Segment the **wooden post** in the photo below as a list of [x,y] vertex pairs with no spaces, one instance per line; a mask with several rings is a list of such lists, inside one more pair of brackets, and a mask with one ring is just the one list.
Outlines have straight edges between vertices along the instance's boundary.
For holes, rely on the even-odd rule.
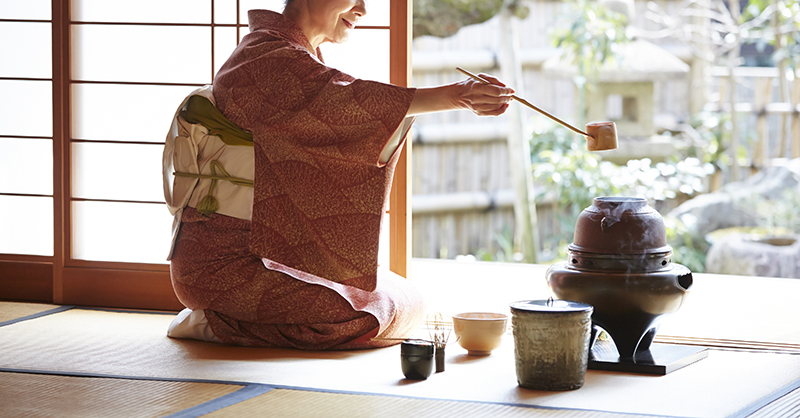
[[[788,156],[788,149],[790,145],[789,138],[789,131],[787,126],[787,122],[791,114],[781,114],[779,117],[779,122],[778,139],[779,141],[777,158],[782,158]],[[789,94],[787,94],[788,88],[785,73],[785,65],[782,61],[779,67],[778,85],[779,93],[779,101],[782,103],[787,103]]]
[[756,77],[755,98],[755,109],[757,112],[757,124],[756,128],[757,134],[757,139],[753,149],[752,162],[752,169],[756,171],[767,166],[769,158],[769,132],[768,130],[766,104],[770,101],[772,86],[772,79],[767,77]]
[[[525,262],[535,263],[539,260],[537,254],[539,249],[538,228],[531,164],[530,148],[521,112],[521,106],[517,103],[512,103],[507,113],[509,120],[508,149],[510,169],[516,195],[514,207],[515,213],[515,246],[523,254]],[[521,73],[521,66],[518,59],[517,21],[505,4],[501,13],[502,24],[501,35],[501,51],[500,58],[502,74],[505,83],[515,88],[519,92],[523,92],[523,79]]]
[[[410,156],[412,143],[409,136],[400,155],[395,171],[389,205],[390,243],[390,270],[403,277],[409,277],[411,254],[411,174]],[[390,27],[390,79],[393,84],[404,86],[410,85],[411,77],[411,62],[412,0],[391,0]]]
[[[787,114],[780,114],[779,119],[778,141],[779,139],[778,153],[777,157],[782,158],[786,156],[787,140]],[[778,78],[779,100],[783,103],[787,102],[786,67],[786,61],[785,57],[778,62]],[[773,13],[773,24],[776,30],[775,41],[777,49],[785,47],[786,37],[779,34],[778,30],[780,26],[780,20],[779,13]]]
[[792,158],[800,158],[800,82],[798,78],[800,75],[800,71],[795,70],[795,74],[791,84],[792,84],[792,92],[790,102],[792,106],[792,126],[791,130],[792,134],[791,149],[791,154]]
[[[740,57],[740,51],[741,41],[738,33],[732,33],[735,39],[733,47],[729,53],[728,59],[729,79],[729,97],[731,124],[730,153],[732,162],[731,171],[731,181],[738,181],[740,178],[740,170],[738,158],[739,138],[738,116],[736,111],[737,93],[736,79],[734,72]],[[740,5],[739,0],[730,0],[728,5],[733,22],[738,22],[740,15]]]
[[[718,98],[717,103],[718,115],[721,119],[724,112],[724,105],[729,85],[725,81],[723,77],[720,77],[718,88]],[[725,168],[731,168],[729,167],[723,167],[724,163],[720,160],[718,163],[720,169],[716,170],[712,179],[710,190],[712,192],[718,190],[724,183],[722,172]],[[724,127],[720,127],[720,147],[725,146],[725,131]]]
[[71,256],[70,187],[71,171],[70,146],[71,131],[70,118],[70,78],[70,42],[70,2],[66,0],[57,0],[52,2],[52,21],[53,111],[53,175],[54,183],[53,190],[54,212],[54,242],[52,302],[57,304],[64,303],[64,271]]
[[691,61],[690,72],[690,87],[689,91],[690,103],[690,112],[693,116],[703,111],[709,97],[709,74],[708,69],[713,63],[707,58],[711,53],[710,38],[704,34],[709,33],[710,19],[706,16],[691,16],[692,24],[699,28],[699,33],[695,33],[691,39],[698,53],[694,54]]

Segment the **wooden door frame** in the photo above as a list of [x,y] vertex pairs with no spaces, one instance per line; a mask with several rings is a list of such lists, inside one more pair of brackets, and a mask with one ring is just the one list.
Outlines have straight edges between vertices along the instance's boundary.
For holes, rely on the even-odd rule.
[[[394,175],[390,200],[390,269],[399,275],[408,278],[410,274],[411,244],[411,168],[410,159],[412,143],[408,139],[399,158]],[[404,86],[411,86],[412,14],[413,0],[391,0],[390,37],[390,79],[393,84]]]

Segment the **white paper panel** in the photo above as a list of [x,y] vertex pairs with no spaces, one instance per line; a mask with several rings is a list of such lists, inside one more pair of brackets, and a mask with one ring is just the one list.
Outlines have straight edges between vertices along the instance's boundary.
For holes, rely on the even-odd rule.
[[[213,19],[215,24],[236,24],[236,6],[237,0],[214,0],[214,14]],[[246,21],[241,23],[246,23]]]
[[211,23],[211,0],[138,0],[131,2],[125,2],[117,0],[72,0],[72,21],[91,22],[128,22],[151,23]]
[[48,256],[53,256],[54,237],[53,206],[53,197],[4,196],[0,195],[0,253]]
[[367,14],[360,21],[357,25],[364,26],[384,26],[388,27],[390,24],[390,6],[391,0],[366,0],[366,4]]
[[284,0],[240,0],[240,23],[247,25],[248,23],[247,12],[252,9],[260,9],[271,10],[279,13],[283,11],[284,7]]
[[51,23],[0,22],[0,77],[41,78],[51,78],[52,71],[51,34]]
[[165,264],[171,242],[171,232],[172,218],[165,204],[98,202],[77,201],[72,203],[73,225],[73,258],[82,260],[154,263]]
[[186,95],[192,92],[197,87],[129,85],[101,84],[74,84],[72,88],[72,113],[73,117],[72,136],[77,139],[115,141],[156,142],[163,143],[175,112]]
[[52,81],[24,81],[0,80],[0,120],[0,135],[41,136],[52,137]]
[[53,195],[53,160],[52,156],[53,146],[52,140],[48,139],[24,138],[0,138],[0,193]]
[[42,20],[50,20],[52,11],[51,0],[0,0],[0,19],[19,19]]
[[340,44],[325,43],[321,46],[322,54],[327,64],[357,78],[379,81],[388,83],[390,79],[389,30],[381,29],[357,29],[352,32],[347,42]]
[[211,56],[211,27],[134,26],[122,25],[72,25],[72,77],[76,80],[179,83],[209,83],[212,77]]
[[215,46],[214,50],[215,58],[215,75],[237,46],[236,31],[236,27],[218,27],[213,30],[215,30],[215,38],[214,40]]
[[72,184],[72,193],[75,198],[145,201],[164,201],[161,172],[163,147],[159,144],[150,145],[94,143],[73,143],[72,148],[73,175]]

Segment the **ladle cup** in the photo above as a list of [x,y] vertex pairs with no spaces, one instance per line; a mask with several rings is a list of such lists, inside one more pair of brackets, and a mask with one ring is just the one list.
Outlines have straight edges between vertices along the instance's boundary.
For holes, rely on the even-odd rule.
[[[600,151],[616,149],[618,146],[618,142],[615,123],[613,121],[593,122],[586,124],[586,132],[582,131],[515,95],[511,97],[526,106],[536,111],[576,133],[583,135],[587,138],[587,149],[590,151]],[[457,66],[456,70],[484,84],[491,84],[490,82]]]
[[615,123],[612,121],[606,121],[602,122],[591,122],[585,125],[587,133],[587,149],[590,151],[598,151],[616,149],[618,146],[618,142]]

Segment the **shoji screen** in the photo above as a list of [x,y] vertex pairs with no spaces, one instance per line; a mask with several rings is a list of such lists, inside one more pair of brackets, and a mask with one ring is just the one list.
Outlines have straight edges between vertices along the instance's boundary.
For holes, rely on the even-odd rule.
[[50,0],[27,0],[18,2],[0,1],[0,253],[41,256],[53,256],[53,165],[52,80],[51,41],[52,33]]

